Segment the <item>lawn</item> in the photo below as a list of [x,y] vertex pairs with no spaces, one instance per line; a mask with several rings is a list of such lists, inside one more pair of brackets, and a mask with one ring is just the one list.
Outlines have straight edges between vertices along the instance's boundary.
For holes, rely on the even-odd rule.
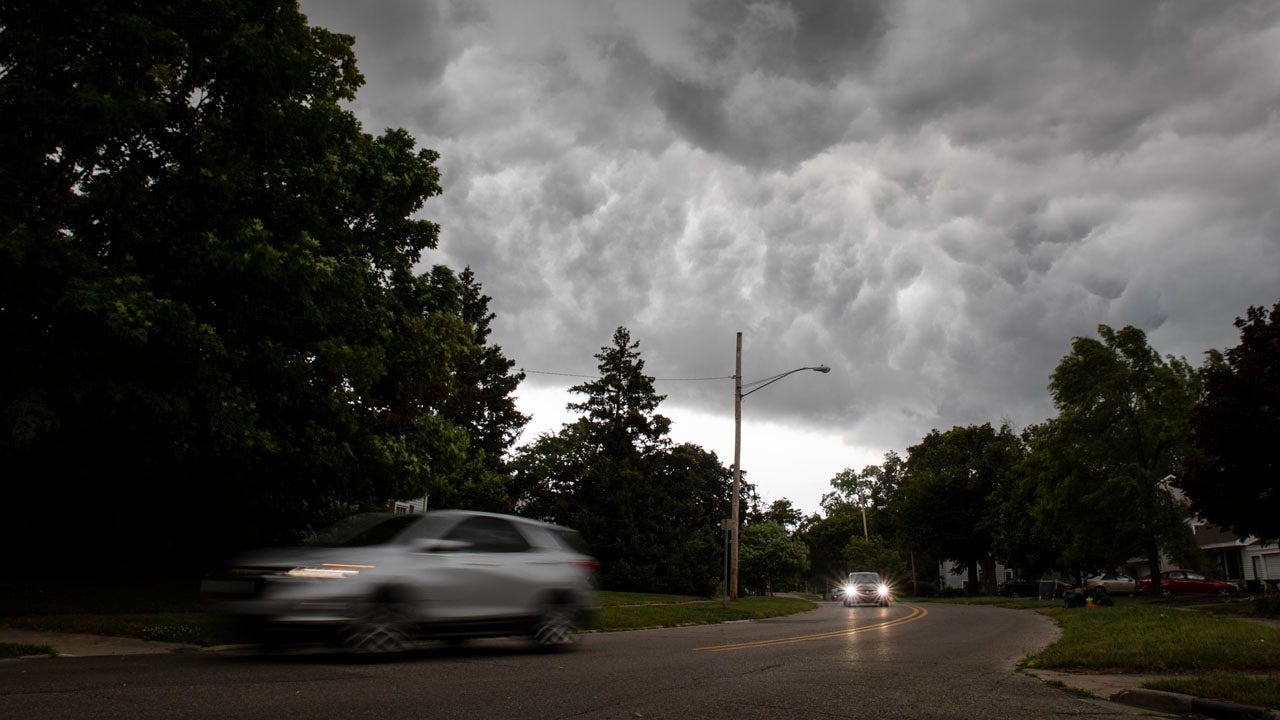
[[47,645],[36,645],[20,643],[12,643],[0,642],[0,659],[9,659],[37,655],[53,655],[53,648]]
[[1236,599],[1227,602],[1205,598],[1149,599],[1145,597],[1118,597],[1114,608],[1064,609],[1060,600],[1012,599],[985,596],[944,599],[936,602],[993,606],[1039,611],[1053,618],[1063,630],[1060,639],[1037,654],[1025,658],[1022,663],[1029,667],[1081,672],[1163,674],[1170,677],[1147,685],[1151,688],[1280,709],[1280,627],[1243,619],[1258,615],[1256,598]]
[[1280,672],[1280,628],[1228,617],[1188,611],[1140,600],[1111,608],[1077,609],[1049,608],[1041,611],[1058,621],[1063,630],[1062,637],[1043,651],[1028,658],[1027,666],[1054,669],[1074,669],[1107,672],[1161,673]]

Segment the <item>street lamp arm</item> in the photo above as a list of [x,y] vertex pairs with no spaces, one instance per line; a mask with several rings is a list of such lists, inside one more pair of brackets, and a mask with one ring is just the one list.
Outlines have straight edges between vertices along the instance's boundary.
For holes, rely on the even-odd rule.
[[789,375],[806,370],[812,370],[817,372],[826,373],[830,373],[830,367],[824,365],[804,367],[791,370],[750,384],[758,385],[747,392],[739,394],[739,398],[744,398],[748,395],[776,382]]

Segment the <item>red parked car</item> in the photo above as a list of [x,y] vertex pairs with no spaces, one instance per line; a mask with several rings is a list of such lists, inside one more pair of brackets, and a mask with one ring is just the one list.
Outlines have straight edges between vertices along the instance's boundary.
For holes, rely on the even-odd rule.
[[[1171,595],[1226,595],[1236,591],[1237,587],[1231,583],[1211,578],[1197,572],[1179,569],[1174,569],[1161,572],[1161,594],[1166,596]],[[1149,592],[1151,582],[1149,576],[1136,580],[1135,593],[1142,594]]]

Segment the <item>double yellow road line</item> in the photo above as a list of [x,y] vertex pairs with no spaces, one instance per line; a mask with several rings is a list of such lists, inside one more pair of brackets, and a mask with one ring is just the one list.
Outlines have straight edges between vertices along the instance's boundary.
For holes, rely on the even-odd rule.
[[822,633],[808,635],[784,637],[750,642],[694,648],[695,651],[720,652],[811,641],[851,635],[877,629],[881,629],[916,621],[926,616],[929,612],[922,607],[905,605],[911,611],[905,616],[869,625]]

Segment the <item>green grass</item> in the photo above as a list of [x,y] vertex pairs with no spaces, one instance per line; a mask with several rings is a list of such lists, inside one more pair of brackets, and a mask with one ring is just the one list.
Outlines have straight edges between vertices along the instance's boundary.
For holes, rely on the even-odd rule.
[[1081,698],[1092,699],[1098,698],[1095,694],[1087,690],[1071,687],[1059,680],[1047,680],[1045,684]]
[[650,605],[709,601],[708,598],[692,596],[611,591],[598,591],[595,600],[600,607],[615,607],[635,605]]
[[205,613],[123,613],[119,614],[65,614],[35,615],[0,619],[0,624],[12,628],[136,638],[147,640],[191,644],[205,647],[233,643],[239,640],[221,617]]
[[1057,620],[1063,631],[1062,637],[1043,651],[1026,659],[1030,667],[1117,672],[1157,673],[1263,672],[1280,671],[1280,629],[1242,620],[1179,610],[1168,607],[1137,601],[1110,608],[1065,610],[1060,607],[1041,611]]
[[691,602],[683,600],[674,603],[619,606],[602,605],[595,614],[590,629],[600,631],[616,631],[646,628],[710,624],[735,620],[760,619],[797,613],[815,608],[816,604],[803,599],[783,597],[757,597],[751,596],[732,601],[724,608],[720,599]]
[[1171,678],[1147,683],[1143,687],[1195,696],[1225,700],[1242,704],[1274,708],[1280,708],[1280,674],[1264,676],[1247,676],[1219,673],[1188,677]]
[[[1064,610],[1061,600],[1014,599],[980,596],[922,600],[932,602],[1038,610],[1054,618],[1062,629],[1062,638],[1039,653],[1022,660],[1023,666],[1083,672],[1171,674],[1168,678],[1146,684],[1151,688],[1250,705],[1280,708],[1280,628],[1238,619],[1265,616],[1256,597],[1234,598],[1224,601],[1214,598],[1177,598],[1115,597],[1115,607]],[[1071,691],[1062,682],[1047,683]]]
[[0,659],[8,659],[34,655],[51,655],[55,653],[51,646],[19,643],[14,643],[0,642]]

